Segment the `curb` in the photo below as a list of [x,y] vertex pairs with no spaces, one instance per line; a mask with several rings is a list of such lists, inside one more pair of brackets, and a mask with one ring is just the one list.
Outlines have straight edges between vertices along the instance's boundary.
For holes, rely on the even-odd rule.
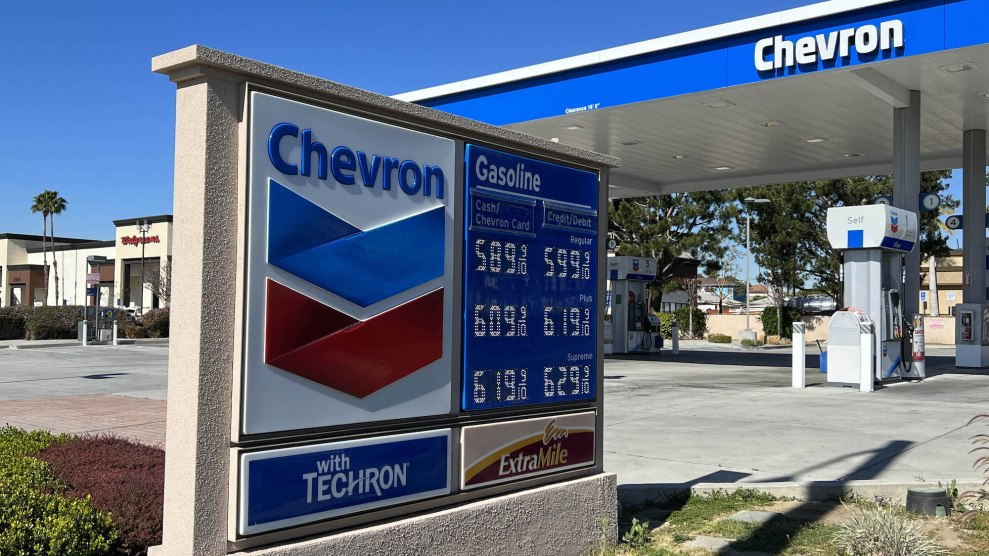
[[[900,482],[854,481],[816,481],[805,483],[793,482],[662,484],[653,485],[639,484],[618,485],[618,499],[623,507],[657,504],[689,491],[693,495],[708,495],[717,491],[729,493],[742,489],[748,489],[767,493],[780,498],[790,498],[802,501],[826,501],[854,495],[855,496],[869,499],[880,498],[891,500],[903,504],[909,488],[939,486],[938,481],[904,483]],[[982,487],[982,481],[958,482],[956,486],[960,493]],[[943,486],[951,481],[941,480]]]
[[[27,342],[12,344],[6,344],[0,343],[0,350],[6,349],[15,350],[22,350],[48,348],[73,347],[82,347],[82,342],[75,340],[67,340],[63,342],[59,342],[33,343]],[[144,338],[140,339],[118,339],[118,345],[168,345],[170,339],[166,338]],[[112,343],[108,342],[97,342],[90,342],[90,346],[108,346],[112,347]]]
[[[12,344],[6,345],[6,349],[17,350],[63,347],[73,347],[83,345],[78,341],[68,341],[66,342],[57,342],[42,344]],[[0,348],[4,347],[2,344]]]

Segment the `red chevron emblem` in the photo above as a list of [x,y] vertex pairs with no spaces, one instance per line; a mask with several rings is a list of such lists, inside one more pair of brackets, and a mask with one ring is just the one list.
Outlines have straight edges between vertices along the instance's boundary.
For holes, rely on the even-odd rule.
[[357,320],[268,278],[266,286],[265,363],[320,384],[359,398],[365,398],[442,357],[443,288],[436,290],[364,321]]

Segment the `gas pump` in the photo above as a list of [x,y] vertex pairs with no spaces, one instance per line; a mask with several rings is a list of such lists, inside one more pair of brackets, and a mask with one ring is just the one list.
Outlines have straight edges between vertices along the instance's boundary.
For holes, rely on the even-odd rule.
[[648,284],[654,280],[656,275],[656,260],[651,258],[623,256],[608,257],[608,290],[611,301],[611,323],[613,327],[613,353],[631,353],[658,352],[661,347],[658,328],[658,320],[652,320],[646,305]]
[[[918,241],[918,219],[915,213],[881,204],[873,205],[829,208],[827,215],[827,232],[829,241],[834,249],[843,251],[844,307],[861,311],[864,321],[873,322],[875,354],[872,374],[877,382],[901,378],[919,379],[924,377],[914,364],[912,341],[913,323],[905,320],[901,303],[903,284],[903,253],[911,252]],[[836,364],[854,363],[833,361],[829,352],[829,370]]]

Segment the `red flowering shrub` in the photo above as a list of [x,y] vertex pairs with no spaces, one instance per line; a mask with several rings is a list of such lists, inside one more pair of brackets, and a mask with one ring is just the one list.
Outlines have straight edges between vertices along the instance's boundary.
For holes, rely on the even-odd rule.
[[131,555],[145,554],[148,546],[160,544],[162,523],[164,479],[164,451],[159,448],[135,443],[110,435],[73,437],[63,443],[52,445],[34,456],[47,462],[56,478],[68,486],[65,495],[75,498],[83,498],[90,494],[92,507],[110,514],[119,534],[118,547],[119,553]]

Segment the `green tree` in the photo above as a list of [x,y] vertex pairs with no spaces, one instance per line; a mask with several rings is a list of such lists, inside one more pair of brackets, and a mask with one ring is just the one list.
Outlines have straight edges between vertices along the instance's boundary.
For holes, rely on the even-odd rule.
[[50,191],[48,202],[50,234],[52,250],[55,296],[55,301],[56,305],[60,304],[59,282],[57,262],[54,249],[55,245],[54,224],[55,216],[60,214],[67,209],[67,201],[59,195],[57,191]]
[[609,231],[619,243],[618,255],[651,257],[657,259],[657,277],[650,290],[659,292],[670,289],[674,285],[679,261],[685,255],[695,258],[701,267],[708,269],[715,268],[729,247],[727,241],[731,232],[731,224],[738,212],[733,193],[726,191],[707,191],[709,192],[679,193],[641,198],[612,200],[609,206]]
[[[840,270],[840,256],[830,245],[826,233],[826,214],[829,207],[871,204],[877,196],[892,193],[893,182],[890,176],[876,176],[778,184],[743,189],[738,192],[739,200],[749,196],[771,199],[769,204],[752,204],[752,250],[756,261],[763,270],[760,276],[769,285],[791,295],[797,291],[805,291],[809,287],[828,295],[840,303],[841,297]],[[921,212],[919,223],[921,258],[946,255],[948,251],[947,236],[940,228],[939,212]],[[952,175],[950,171],[922,172],[920,191],[940,194],[942,210],[950,211],[958,206],[959,202],[946,193],[948,187],[946,180]]]
[[42,213],[43,219],[43,236],[42,236],[45,295],[42,301],[42,305],[47,305],[49,277],[49,269],[47,259],[48,218],[50,214],[51,199],[58,194],[49,190],[45,190],[33,197],[33,202],[31,208],[32,213]]

